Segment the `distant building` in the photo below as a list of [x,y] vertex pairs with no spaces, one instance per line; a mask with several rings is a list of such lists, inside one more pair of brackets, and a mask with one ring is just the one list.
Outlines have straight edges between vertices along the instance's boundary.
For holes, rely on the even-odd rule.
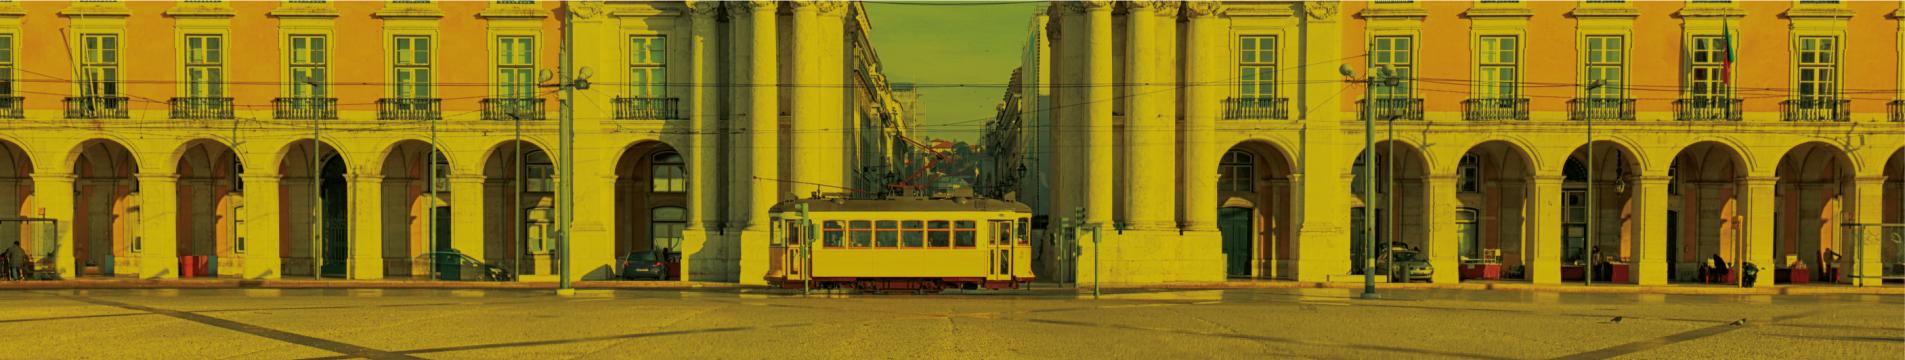
[[920,126],[924,124],[925,114],[922,101],[922,95],[914,83],[891,83],[892,95],[901,110],[902,117],[906,118],[908,123],[906,129],[908,134],[920,134]]

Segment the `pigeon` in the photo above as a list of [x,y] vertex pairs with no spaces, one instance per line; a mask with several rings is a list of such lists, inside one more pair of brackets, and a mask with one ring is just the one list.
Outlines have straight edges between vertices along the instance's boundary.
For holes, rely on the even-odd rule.
[[1746,324],[1747,320],[1743,318],[1730,323],[1730,325],[1735,326],[1742,326]]
[[1616,316],[1607,321],[1607,323],[1616,324],[1618,324],[1622,322],[1623,318],[1624,317],[1618,316]]

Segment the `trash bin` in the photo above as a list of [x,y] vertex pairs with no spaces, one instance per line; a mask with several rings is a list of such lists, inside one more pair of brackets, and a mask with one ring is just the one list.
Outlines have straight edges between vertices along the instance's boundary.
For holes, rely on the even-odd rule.
[[107,276],[111,276],[115,275],[114,269],[116,260],[111,256],[104,256],[104,260],[102,264],[98,264],[101,275]]
[[213,256],[205,256],[206,261],[205,264],[205,272],[200,276],[213,277],[218,277],[218,261],[216,255]]
[[179,272],[178,274],[180,278],[190,278],[196,276],[196,263],[194,260],[195,256],[187,256],[178,256],[178,266]]
[[1753,287],[1756,281],[1759,270],[1755,264],[1750,262],[1742,264],[1742,287]]

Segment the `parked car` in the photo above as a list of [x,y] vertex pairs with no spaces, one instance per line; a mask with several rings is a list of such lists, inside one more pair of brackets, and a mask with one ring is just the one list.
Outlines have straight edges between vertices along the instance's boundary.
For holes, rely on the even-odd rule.
[[1429,280],[1433,274],[1434,270],[1428,259],[1419,252],[1405,246],[1393,246],[1386,255],[1379,255],[1377,267],[1381,269],[1387,269],[1390,282],[1399,283],[1405,283],[1417,280]]
[[620,278],[628,280],[646,279],[663,280],[668,279],[668,266],[657,253],[648,251],[636,251],[622,258],[620,262]]
[[514,281],[514,272],[504,265],[487,263],[460,252],[454,251],[436,251],[424,254],[421,258],[431,260],[434,266],[432,270],[438,279],[451,281],[464,279],[463,273],[477,274],[476,279],[488,281]]

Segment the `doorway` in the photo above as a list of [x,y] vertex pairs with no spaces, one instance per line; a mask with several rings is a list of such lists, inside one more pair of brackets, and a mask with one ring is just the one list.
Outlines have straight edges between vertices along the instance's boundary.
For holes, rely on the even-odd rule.
[[1227,261],[1226,274],[1230,277],[1249,277],[1251,273],[1253,222],[1253,209],[1238,207],[1219,208],[1218,225],[1223,241],[1222,249]]

